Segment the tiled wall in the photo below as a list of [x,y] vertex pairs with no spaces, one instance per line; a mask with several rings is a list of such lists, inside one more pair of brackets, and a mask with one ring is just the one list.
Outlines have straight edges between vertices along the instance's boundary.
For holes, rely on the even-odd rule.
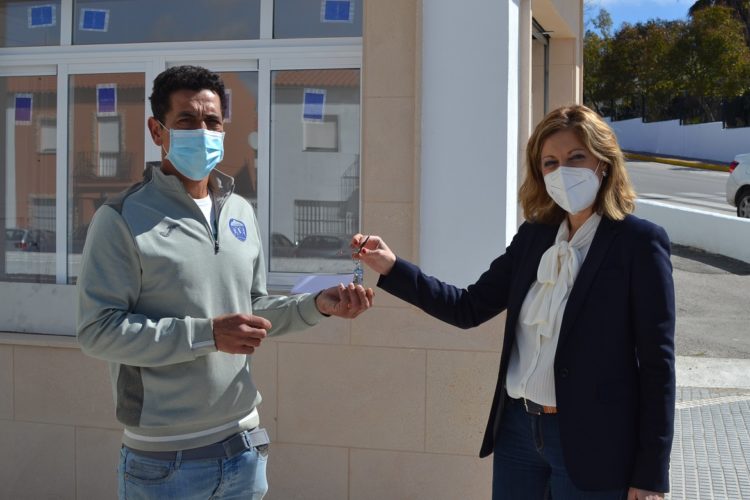
[[[270,500],[417,499],[489,499],[491,484],[491,461],[477,458],[497,372],[503,316],[469,332],[449,327],[379,290],[375,308],[354,321],[330,319],[309,330],[266,340],[254,358],[254,373],[263,396],[260,419],[274,440],[269,463]],[[35,343],[14,340],[0,337],[0,499],[107,499],[116,497],[115,472],[120,433],[114,414],[109,377],[105,363],[83,356],[71,338]],[[362,173],[363,231],[382,235],[399,255],[413,260],[418,253],[419,213],[419,54],[420,0],[380,0],[365,2],[363,85],[363,158]],[[368,272],[365,281],[374,286],[376,277]]]
[[115,420],[109,376],[105,363],[83,356],[72,338],[2,334],[0,346],[0,499],[26,500],[55,499],[101,499],[116,498],[116,463],[121,434],[120,427]]

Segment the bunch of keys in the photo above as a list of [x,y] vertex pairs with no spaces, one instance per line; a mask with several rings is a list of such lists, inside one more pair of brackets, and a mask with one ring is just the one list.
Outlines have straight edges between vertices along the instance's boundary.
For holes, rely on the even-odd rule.
[[[364,272],[360,259],[354,259],[355,267],[353,273],[353,279],[352,281],[354,285],[364,285]],[[357,254],[362,250],[369,239],[369,234],[360,245],[358,249]]]

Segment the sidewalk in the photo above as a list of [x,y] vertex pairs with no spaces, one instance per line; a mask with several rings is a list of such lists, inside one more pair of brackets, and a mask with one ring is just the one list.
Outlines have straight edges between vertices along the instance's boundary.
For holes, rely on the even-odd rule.
[[680,246],[673,246],[672,262],[676,293],[677,319],[676,343],[677,355],[676,365],[677,389],[674,436],[670,467],[671,500],[711,500],[750,499],[750,309],[747,302],[747,292],[750,288],[750,264]]
[[673,500],[692,499],[722,499],[750,499],[750,359],[730,359],[677,356],[677,398],[675,418],[675,432],[671,458],[670,476],[671,492],[667,497]]

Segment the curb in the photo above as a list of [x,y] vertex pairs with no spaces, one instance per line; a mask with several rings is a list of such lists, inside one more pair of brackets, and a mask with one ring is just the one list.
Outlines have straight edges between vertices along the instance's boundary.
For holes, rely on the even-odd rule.
[[725,172],[729,172],[728,166],[717,164],[708,163],[692,160],[683,160],[670,157],[664,157],[653,155],[642,154],[636,153],[624,152],[626,158],[632,160],[647,161],[668,164],[678,166]]
[[689,387],[750,389],[750,379],[747,375],[750,371],[750,359],[708,358],[693,356],[676,356],[676,378],[677,386]]

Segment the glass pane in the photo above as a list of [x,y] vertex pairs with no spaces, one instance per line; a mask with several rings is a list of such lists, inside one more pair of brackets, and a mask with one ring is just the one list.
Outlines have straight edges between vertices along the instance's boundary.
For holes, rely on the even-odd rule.
[[272,72],[271,189],[270,195],[271,233],[270,271],[317,273],[347,273],[353,270],[349,247],[350,238],[359,228],[360,84],[360,71],[355,69],[336,69],[330,70],[280,71]]
[[0,209],[3,225],[1,234],[3,257],[0,261],[0,278],[4,281],[19,281],[41,283],[55,283],[55,231],[56,215],[55,211],[56,133],[56,105],[57,97],[55,76],[36,77],[0,77],[0,93],[3,97],[4,109],[0,123],[0,158],[2,185],[0,192]]
[[257,111],[258,85],[258,77],[257,72],[218,72],[224,82],[228,98],[228,109],[224,121],[225,138],[224,143],[225,152],[223,161],[219,164],[218,169],[235,178],[235,193],[241,195],[249,201],[257,211],[257,159],[258,115]]
[[100,44],[150,42],[259,39],[259,28],[260,0],[192,0],[188,2],[181,0],[74,0],[73,44]]
[[145,77],[143,73],[118,74],[74,75],[70,77],[69,118],[69,213],[67,242],[68,246],[68,282],[74,284],[80,268],[81,253],[88,226],[94,213],[104,202],[108,196],[118,193],[141,179],[144,167],[145,103]]
[[49,45],[60,45],[60,0],[8,0],[0,2],[0,20],[2,20],[2,28],[0,32],[0,47],[44,46]]
[[274,38],[308,38],[331,37],[362,37],[362,17],[363,11],[362,0],[274,0]]

